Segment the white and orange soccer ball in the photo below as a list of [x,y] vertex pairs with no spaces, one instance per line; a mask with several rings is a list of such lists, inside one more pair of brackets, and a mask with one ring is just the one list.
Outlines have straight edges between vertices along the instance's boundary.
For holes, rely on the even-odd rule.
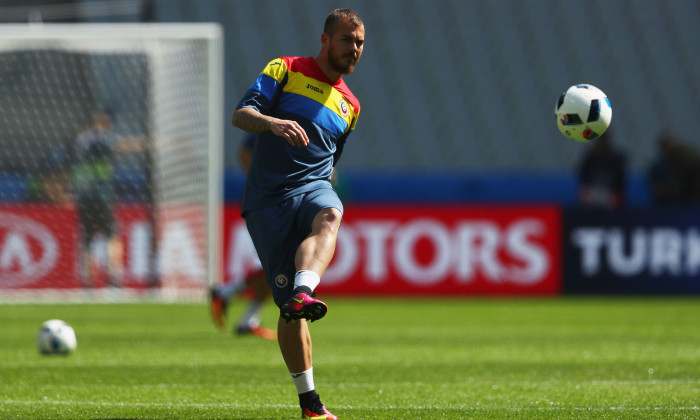
[[56,354],[67,355],[75,351],[77,347],[77,341],[75,333],[72,327],[62,320],[53,319],[43,323],[37,333],[37,345],[40,352],[45,355]]
[[609,100],[603,91],[590,84],[579,84],[570,87],[560,95],[555,107],[557,126],[565,136],[579,142],[588,142],[601,136],[608,128],[611,122],[612,114],[612,108]]

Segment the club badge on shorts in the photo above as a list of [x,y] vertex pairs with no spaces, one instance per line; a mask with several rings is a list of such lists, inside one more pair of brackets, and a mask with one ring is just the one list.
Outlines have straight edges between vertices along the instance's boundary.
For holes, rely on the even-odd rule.
[[288,282],[286,275],[282,274],[278,274],[275,279],[275,283],[279,288],[283,288],[287,286]]

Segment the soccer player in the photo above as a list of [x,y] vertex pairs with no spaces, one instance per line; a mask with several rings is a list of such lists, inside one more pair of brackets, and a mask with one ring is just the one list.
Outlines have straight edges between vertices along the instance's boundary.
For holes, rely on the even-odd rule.
[[113,209],[115,198],[112,176],[113,172],[113,154],[116,150],[118,140],[112,131],[111,119],[107,114],[98,113],[93,116],[91,125],[77,135],[68,152],[69,157],[71,190],[78,211],[81,241],[80,267],[83,286],[87,288],[93,287],[98,271],[95,255],[102,255],[105,263],[108,281],[111,286],[119,286],[121,274],[122,244],[115,228]]
[[264,270],[276,304],[281,308],[278,326],[278,341],[283,358],[297,388],[303,418],[336,419],[322,404],[314,386],[312,360],[312,343],[307,322],[321,319],[327,312],[327,305],[313,296],[334,253],[343,207],[330,182],[333,169],[340,157],[349,134],[354,130],[361,106],[341,77],[353,72],[363,50],[365,32],[362,20],[354,10],[337,8],[327,16],[321,38],[321,49],[317,57],[281,57],[270,61],[243,97],[233,115],[232,125],[258,135],[242,201],[242,212]]
[[[248,307],[238,322],[234,331],[238,334],[252,334],[267,339],[277,339],[276,331],[260,326],[260,313],[264,303],[271,294],[265,278],[265,274],[258,260],[255,268],[243,277],[236,277],[212,289],[210,296],[210,312],[215,325],[221,329],[225,328],[225,317],[230,302],[237,296],[247,290],[253,290]],[[249,170],[256,138],[254,134],[248,134],[238,149],[238,158],[246,174]]]

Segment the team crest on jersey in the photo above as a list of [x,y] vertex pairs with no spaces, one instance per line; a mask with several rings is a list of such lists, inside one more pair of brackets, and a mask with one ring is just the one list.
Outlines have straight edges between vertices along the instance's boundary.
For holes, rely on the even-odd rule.
[[282,288],[286,287],[288,283],[288,281],[287,277],[283,274],[278,274],[275,279],[275,284],[278,286],[276,287]]
[[348,115],[349,111],[349,107],[347,103],[344,99],[341,99],[339,103],[339,107],[341,112],[344,117]]

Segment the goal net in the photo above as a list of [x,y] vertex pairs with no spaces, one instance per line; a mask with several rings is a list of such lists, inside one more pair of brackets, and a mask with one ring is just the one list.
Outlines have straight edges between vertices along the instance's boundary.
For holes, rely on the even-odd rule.
[[217,24],[50,24],[46,25],[0,25],[0,243],[0,296],[59,299],[75,296],[150,296],[178,299],[201,299],[219,274],[222,161],[222,32]]

